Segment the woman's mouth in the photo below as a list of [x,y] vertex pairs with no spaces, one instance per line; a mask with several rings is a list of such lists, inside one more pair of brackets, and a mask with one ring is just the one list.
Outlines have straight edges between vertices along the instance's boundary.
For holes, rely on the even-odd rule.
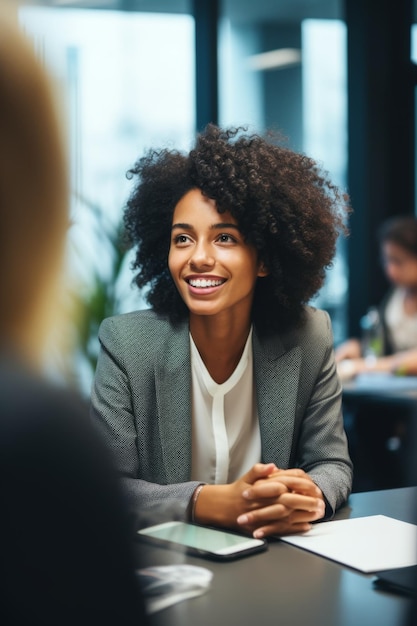
[[225,282],[224,280],[220,279],[208,279],[200,278],[198,279],[190,279],[187,281],[190,286],[196,288],[211,288],[219,286]]

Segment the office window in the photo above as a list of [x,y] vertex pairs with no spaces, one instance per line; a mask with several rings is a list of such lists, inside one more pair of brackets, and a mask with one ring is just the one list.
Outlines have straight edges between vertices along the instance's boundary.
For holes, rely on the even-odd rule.
[[259,29],[254,24],[235,24],[224,15],[219,22],[219,49],[218,53],[219,63],[219,124],[224,127],[231,126],[247,126],[252,131],[262,132],[265,126],[263,85],[262,84],[262,74],[251,65],[252,59],[258,52],[261,46]]
[[[346,25],[338,18],[339,2],[322,3],[321,8],[282,3],[261,2],[248,8],[246,3],[239,5],[233,0],[225,0],[222,5],[219,38],[219,116],[221,125],[245,125],[252,131],[262,132],[271,128],[279,132],[290,148],[303,152],[316,159],[334,182],[344,190],[346,189],[347,156],[347,116]],[[328,270],[325,285],[312,304],[328,310],[332,318],[335,342],[340,342],[346,334],[347,272],[345,240],[340,238],[333,267]]]
[[[346,25],[340,20],[309,20],[302,21],[303,85],[303,151],[318,161],[329,174],[334,183],[345,191],[347,184],[347,90]],[[340,237],[333,266],[327,273],[325,285],[314,301],[315,305],[328,311],[332,318],[333,330],[336,344],[346,336],[346,308],[348,281],[348,270],[346,260],[346,241]]]
[[125,173],[148,148],[171,145],[180,149],[187,148],[194,135],[195,120],[194,53],[194,20],[186,14],[145,13],[37,7],[20,8],[19,16],[23,27],[33,39],[36,50],[56,77],[62,91],[69,143],[72,187],[68,258],[69,287],[81,297],[77,323],[74,327],[74,339],[78,345],[76,352],[76,363],[71,372],[75,384],[88,391],[98,349],[97,330],[102,317],[146,306],[142,297],[131,285],[130,256],[122,254],[115,244],[122,215],[122,209],[131,187]]

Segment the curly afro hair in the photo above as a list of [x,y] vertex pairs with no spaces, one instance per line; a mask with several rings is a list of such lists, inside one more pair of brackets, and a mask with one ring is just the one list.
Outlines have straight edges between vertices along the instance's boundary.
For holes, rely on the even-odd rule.
[[137,162],[127,174],[128,178],[138,177],[125,209],[124,219],[128,243],[137,249],[132,269],[137,270],[134,280],[139,288],[148,287],[147,300],[156,312],[167,315],[175,323],[186,318],[188,311],[172,280],[167,263],[171,237],[172,216],[177,202],[191,189],[198,188],[206,196],[214,200],[219,213],[229,211],[235,218],[246,241],[254,246],[269,272],[266,277],[257,279],[253,307],[253,321],[260,330],[285,329],[302,321],[304,307],[322,286],[326,269],[331,265],[339,232],[346,232],[345,219],[348,209],[347,197],[340,192],[319,169],[314,160],[281,146],[270,137],[266,139],[256,134],[249,135],[241,128],[223,130],[210,123],[196,139],[195,147],[187,155],[174,150],[151,151]]

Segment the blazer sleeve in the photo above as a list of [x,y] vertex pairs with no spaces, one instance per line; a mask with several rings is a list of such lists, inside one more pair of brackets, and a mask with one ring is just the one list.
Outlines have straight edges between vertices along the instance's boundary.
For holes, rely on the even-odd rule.
[[[91,397],[91,415],[112,453],[115,466],[121,478],[131,514],[137,516],[137,525],[148,525],[164,519],[187,519],[190,501],[196,488],[201,483],[193,481],[170,484],[145,480],[141,469],[147,461],[139,458],[140,452],[148,458],[155,457],[154,450],[160,443],[154,440],[138,441],[136,422],[138,418],[133,407],[132,384],[134,384],[136,396],[141,396],[141,384],[147,388],[143,403],[148,414],[140,416],[142,420],[155,421],[156,402],[154,397],[148,398],[149,387],[155,388],[155,381],[144,380],[154,376],[151,364],[145,363],[140,351],[140,338],[137,347],[132,348],[129,332],[124,332],[123,324],[114,322],[116,318],[108,318],[102,322],[99,332],[100,350]],[[158,468],[163,474],[163,468]]]
[[347,499],[351,491],[352,479],[352,463],[349,455],[347,439],[344,428],[342,410],[342,388],[336,369],[333,346],[333,338],[329,316],[325,312],[322,318],[325,322],[322,328],[324,335],[320,338],[325,350],[315,349],[316,356],[311,352],[309,358],[315,360],[320,352],[321,362],[316,364],[316,375],[300,431],[298,442],[298,455],[297,464],[307,472],[323,492],[326,502],[326,518],[332,517],[334,513]]

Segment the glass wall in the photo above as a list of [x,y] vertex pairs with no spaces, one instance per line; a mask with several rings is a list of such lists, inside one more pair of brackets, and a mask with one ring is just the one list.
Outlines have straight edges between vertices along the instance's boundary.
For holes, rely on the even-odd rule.
[[130,189],[125,173],[148,148],[172,145],[180,149],[188,147],[195,129],[194,20],[187,14],[146,13],[24,6],[19,11],[20,22],[33,40],[37,51],[56,78],[63,99],[70,156],[72,185],[71,218],[68,247],[68,286],[78,299],[74,329],[74,340],[77,346],[75,362],[71,359],[70,373],[75,384],[88,391],[98,349],[97,333],[100,320],[109,315],[146,306],[140,294],[131,286],[130,257],[124,252],[120,239],[122,209]]
[[[336,184],[345,190],[347,173],[347,105],[346,26],[340,19],[329,19],[337,14],[335,2],[321,3],[321,11],[302,9],[298,4],[260,3],[258,13],[253,5],[249,8],[243,3],[241,11],[233,0],[223,2],[219,39],[220,125],[245,125],[251,130],[261,132],[272,128],[281,134],[289,147],[315,158]],[[340,239],[334,266],[328,270],[326,283],[312,304],[326,309],[331,314],[336,343],[345,338],[346,331],[347,270],[345,241]]]
[[[329,173],[335,184],[345,190],[347,186],[347,88],[346,25],[340,20],[320,20],[308,19],[302,21],[303,89],[302,97],[303,107],[303,151],[318,161]],[[327,310],[332,318],[333,330],[336,344],[346,337],[346,306],[348,282],[348,270],[346,260],[346,239],[339,238],[337,252],[333,266],[328,272],[325,284],[315,300],[314,304]]]

